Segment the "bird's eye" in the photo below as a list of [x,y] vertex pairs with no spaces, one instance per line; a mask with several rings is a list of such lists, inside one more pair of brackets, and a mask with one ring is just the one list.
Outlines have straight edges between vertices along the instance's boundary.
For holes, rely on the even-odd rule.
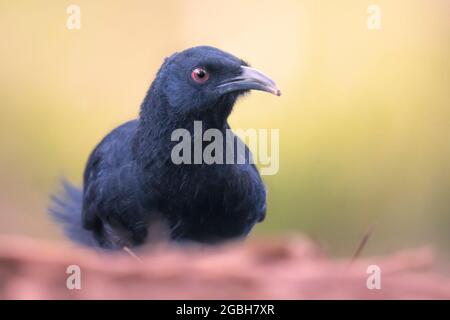
[[209,73],[203,68],[197,68],[193,70],[191,74],[191,78],[196,82],[200,84],[202,84],[206,82],[209,78]]

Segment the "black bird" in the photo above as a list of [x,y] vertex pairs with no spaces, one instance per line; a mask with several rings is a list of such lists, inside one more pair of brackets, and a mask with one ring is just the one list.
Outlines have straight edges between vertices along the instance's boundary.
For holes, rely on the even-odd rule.
[[[199,46],[177,53],[166,58],[149,89],[141,106],[139,118],[119,126],[106,136],[91,153],[86,166],[82,191],[64,181],[64,193],[53,197],[50,212],[55,219],[63,224],[66,234],[73,240],[82,244],[110,249],[137,246],[150,241],[162,230],[169,239],[177,241],[191,241],[205,243],[213,243],[246,236],[255,224],[263,220],[266,212],[266,190],[259,174],[251,159],[250,151],[245,147],[244,163],[176,164],[172,161],[171,152],[177,141],[172,141],[171,136],[175,129],[182,128],[193,134],[194,121],[202,121],[203,130],[215,128],[225,135],[229,126],[227,120],[238,97],[251,90],[263,90],[280,96],[280,91],[272,80],[237,57],[213,47]],[[236,151],[232,159],[237,160],[239,153],[224,142],[223,158],[232,151]],[[244,143],[234,136],[236,143]],[[205,148],[205,141],[200,147]]]

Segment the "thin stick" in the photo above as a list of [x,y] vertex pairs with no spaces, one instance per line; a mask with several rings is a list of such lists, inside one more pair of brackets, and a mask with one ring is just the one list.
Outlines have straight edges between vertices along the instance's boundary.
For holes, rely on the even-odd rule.
[[124,246],[123,249],[125,252],[129,254],[129,255],[140,263],[143,263],[142,259],[137,256],[131,249],[126,246]]
[[360,255],[362,251],[366,245],[375,228],[376,224],[372,224],[364,235],[355,253],[354,253],[350,262],[346,269],[346,270],[350,269],[350,268],[354,262]]

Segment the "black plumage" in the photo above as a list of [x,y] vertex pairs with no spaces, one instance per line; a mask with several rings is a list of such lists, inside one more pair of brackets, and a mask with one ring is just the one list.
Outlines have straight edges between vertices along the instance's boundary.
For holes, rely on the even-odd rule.
[[[184,128],[192,133],[194,129],[194,121],[202,121],[203,130],[215,128],[224,134],[229,127],[227,119],[238,97],[251,89],[267,91],[279,95],[279,91],[273,81],[234,56],[212,47],[201,46],[189,49],[166,58],[142,103],[139,119],[121,125],[106,136],[91,153],[85,171],[82,191],[65,182],[65,193],[54,197],[51,213],[55,219],[63,223],[67,235],[78,243],[112,249],[143,244],[161,233],[173,240],[214,243],[247,235],[254,225],[265,218],[266,204],[266,190],[257,169],[250,161],[250,151],[246,148],[245,164],[174,164],[171,158],[171,151],[177,142],[170,139],[174,129]],[[224,157],[230,151],[224,142]],[[238,143],[242,143],[238,138],[234,137]]]

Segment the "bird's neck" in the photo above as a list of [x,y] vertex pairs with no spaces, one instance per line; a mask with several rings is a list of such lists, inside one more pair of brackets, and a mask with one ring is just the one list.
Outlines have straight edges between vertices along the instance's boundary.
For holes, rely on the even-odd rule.
[[195,128],[195,121],[201,121],[202,131],[204,132],[209,129],[217,129],[226,134],[226,131],[229,127],[227,120],[236,99],[235,97],[225,97],[203,112],[194,112],[182,114],[176,112],[174,108],[170,106],[168,100],[163,96],[154,95],[151,88],[148,93],[142,104],[139,121],[139,126],[135,136],[134,147],[136,159],[142,167],[151,167],[157,162],[161,167],[170,160],[171,151],[173,147],[177,142],[171,140],[172,134],[176,129],[186,129],[193,137]]

